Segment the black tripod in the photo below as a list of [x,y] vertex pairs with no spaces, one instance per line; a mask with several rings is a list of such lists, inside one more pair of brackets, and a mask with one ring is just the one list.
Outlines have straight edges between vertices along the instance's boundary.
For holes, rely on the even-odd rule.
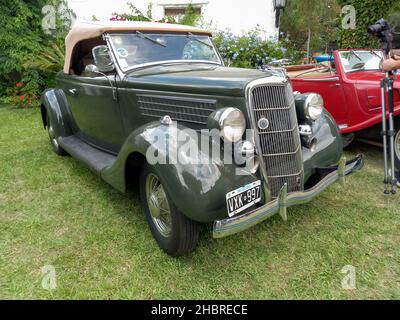
[[[382,111],[382,130],[384,154],[384,181],[385,187],[384,194],[396,194],[397,179],[395,175],[395,151],[394,140],[395,136],[394,119],[394,104],[393,87],[394,81],[392,73],[387,73],[385,78],[381,82]],[[388,115],[388,120],[389,124],[387,124],[387,113]]]
[[[394,141],[395,137],[394,118],[394,98],[393,94],[394,76],[393,72],[387,72],[385,77],[381,82],[382,114],[382,131],[384,151],[384,174],[385,194],[396,194],[397,180],[395,174],[395,150]],[[385,59],[390,58],[393,45],[393,41],[394,29],[390,26],[388,22],[383,19],[381,19],[374,24],[368,27],[368,32],[380,39],[381,46],[385,53]],[[388,115],[388,121],[387,118],[387,113]]]

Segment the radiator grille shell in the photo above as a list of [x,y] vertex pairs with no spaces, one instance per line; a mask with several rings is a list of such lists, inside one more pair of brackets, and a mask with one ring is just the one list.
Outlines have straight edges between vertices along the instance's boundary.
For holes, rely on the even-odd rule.
[[[258,153],[263,159],[266,177],[270,187],[272,197],[276,198],[279,194],[280,190],[286,182],[288,186],[288,192],[302,191],[304,188],[304,173],[302,157],[302,149],[299,132],[293,92],[289,83],[270,84],[264,83],[250,87],[248,98],[248,102],[249,106],[258,146]],[[269,123],[268,129],[260,129],[259,124],[260,119],[267,119]]]

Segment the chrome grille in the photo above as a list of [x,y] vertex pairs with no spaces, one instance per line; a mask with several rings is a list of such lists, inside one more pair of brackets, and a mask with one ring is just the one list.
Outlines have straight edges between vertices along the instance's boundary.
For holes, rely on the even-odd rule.
[[[303,168],[301,144],[295,107],[294,98],[290,84],[262,84],[252,88],[249,95],[251,112],[253,113],[255,130],[259,143],[259,153],[262,154],[266,167],[267,178],[270,185],[272,196],[276,198],[283,185],[287,183],[289,192],[299,191],[303,190],[304,173]],[[259,128],[258,123],[261,118],[266,118],[269,122],[269,127],[263,130]]]

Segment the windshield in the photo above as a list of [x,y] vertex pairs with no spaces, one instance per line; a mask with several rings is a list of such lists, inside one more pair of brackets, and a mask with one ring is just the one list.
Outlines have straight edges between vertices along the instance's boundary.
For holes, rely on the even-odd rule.
[[381,70],[380,64],[383,57],[383,53],[381,51],[355,50],[340,52],[341,61],[346,73],[353,72],[366,71]]
[[138,32],[134,34],[110,34],[111,43],[115,52],[119,64],[122,70],[126,71],[142,65],[164,62],[179,61],[187,62],[192,61],[217,64],[222,64],[210,37],[190,34],[164,34],[144,33]]

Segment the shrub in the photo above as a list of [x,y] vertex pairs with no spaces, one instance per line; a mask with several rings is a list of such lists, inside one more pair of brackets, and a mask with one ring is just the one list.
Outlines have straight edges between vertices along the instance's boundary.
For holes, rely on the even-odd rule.
[[293,50],[287,48],[288,44],[286,38],[280,41],[276,41],[272,39],[265,39],[261,36],[261,32],[258,28],[241,36],[236,36],[229,31],[223,32],[217,32],[214,38],[214,41],[223,59],[228,66],[247,68],[259,68],[275,60],[286,58],[293,60],[297,60]]
[[[58,55],[55,62],[54,57],[49,57],[48,53],[54,50],[54,43],[63,43],[66,29],[61,27],[65,25],[65,20],[62,16],[56,17],[57,26],[56,31],[51,34],[46,34],[42,28],[42,10],[43,6],[50,4],[57,6],[63,3],[65,8],[65,1],[61,0],[46,1],[44,0],[15,0],[0,5],[0,45],[1,49],[0,54],[0,101],[14,104],[18,107],[22,107],[37,106],[39,97],[42,90],[53,83],[55,68],[50,71],[49,63],[58,68],[63,62],[63,57]],[[64,51],[63,44],[58,50]],[[46,67],[46,60],[54,59],[48,62]],[[15,86],[22,82],[23,86]]]

